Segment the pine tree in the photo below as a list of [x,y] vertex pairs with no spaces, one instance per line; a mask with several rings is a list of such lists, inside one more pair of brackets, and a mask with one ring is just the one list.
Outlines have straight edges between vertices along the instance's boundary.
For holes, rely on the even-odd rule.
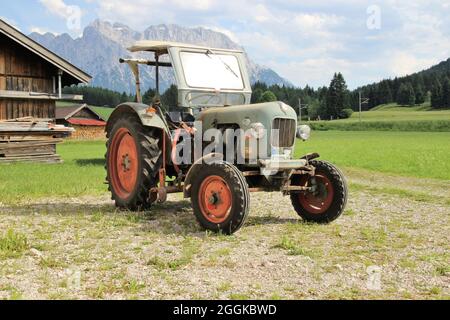
[[264,92],[261,88],[255,88],[253,91],[251,98],[251,103],[257,103],[261,102],[261,98]]
[[121,103],[128,102],[129,98],[129,96],[125,93],[127,92],[123,92],[121,96],[120,101]]
[[342,74],[340,73],[335,73],[333,79],[331,80],[326,99],[326,115],[325,113],[326,118],[331,118],[331,117],[335,119],[340,117],[343,109],[345,109],[348,102],[348,91],[346,83]]
[[441,107],[444,108],[450,108],[450,82],[449,78],[446,77],[444,80],[442,88],[441,103]]
[[362,106],[363,110],[366,110],[366,108],[370,109],[375,107],[379,105],[378,94],[375,86],[371,87],[370,88],[366,96],[369,100],[369,101],[368,105],[364,105]]
[[264,92],[261,97],[260,102],[268,102],[277,101],[277,97],[272,91],[268,90]]
[[177,106],[178,98],[178,89],[176,85],[171,85],[164,93],[161,97],[161,102],[163,107],[164,107],[168,110],[172,110]]
[[431,92],[431,107],[434,108],[441,108],[442,106],[442,88],[441,84],[437,78],[434,82]]
[[377,95],[378,97],[378,103],[381,104],[387,104],[393,101],[392,92],[388,81],[386,79],[379,84],[378,89]]
[[143,103],[149,105],[151,105],[153,102],[153,98],[155,97],[156,93],[155,89],[149,88],[142,96]]
[[400,105],[413,106],[415,103],[415,95],[414,90],[410,82],[401,84],[398,91],[397,96],[396,102]]
[[425,102],[425,95],[423,87],[420,83],[418,83],[416,88],[414,89],[415,93],[415,104],[421,104]]

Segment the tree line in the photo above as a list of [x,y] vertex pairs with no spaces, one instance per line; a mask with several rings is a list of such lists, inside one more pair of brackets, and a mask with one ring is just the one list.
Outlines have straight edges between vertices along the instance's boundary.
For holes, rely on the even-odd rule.
[[135,95],[130,95],[124,92],[122,93],[98,87],[82,86],[72,86],[63,88],[63,94],[70,94],[83,95],[83,101],[90,105],[97,106],[114,107],[124,102],[131,101],[135,101]]
[[[316,90],[308,86],[304,88],[299,88],[275,85],[268,86],[264,83],[258,82],[253,85],[252,103],[257,103],[275,101],[282,101],[294,107],[300,113],[298,106],[300,102],[304,108],[303,114],[312,118],[333,119],[348,117],[352,112],[348,107],[349,98],[347,86],[341,73],[336,73],[329,87],[320,88]],[[114,107],[122,103],[129,101],[136,101],[136,96],[125,93],[121,93],[99,87],[81,86],[72,86],[64,88],[63,92],[67,94],[76,94],[84,96],[84,102],[91,105],[99,106]],[[167,106],[172,107],[177,105],[177,87],[173,84],[160,96],[162,107]],[[151,104],[156,94],[155,90],[151,88],[146,91],[142,94],[143,103],[147,104]]]
[[432,108],[437,109],[446,108],[450,108],[450,58],[426,70],[407,76],[382,80],[381,82],[375,83],[358,88],[353,92],[351,98],[353,107],[357,104],[358,98],[356,93],[360,91],[364,97],[369,98],[369,102],[366,108],[370,109],[378,105],[390,103],[397,103],[404,106],[411,106],[423,104],[425,102],[430,102]]
[[[72,86],[63,88],[63,93],[70,94],[83,95],[83,101],[89,105],[107,107],[113,108],[122,103],[131,101],[134,102],[137,100],[135,94],[128,94],[125,92],[121,93],[104,88],[87,86],[81,85],[83,86]],[[177,101],[177,87],[173,84],[160,97],[162,105],[175,106]],[[149,89],[142,95],[143,103],[147,104],[151,104],[157,92],[153,89]]]
[[[382,104],[395,103],[404,106],[412,106],[430,102],[432,108],[438,109],[443,108],[450,108],[450,59],[441,63],[427,70],[408,76],[385,80],[358,88],[352,91],[348,89],[344,76],[340,73],[335,73],[328,86],[314,88],[307,86],[300,88],[288,86],[273,85],[269,86],[261,82],[254,83],[252,87],[253,91],[251,102],[256,103],[275,101],[282,101],[291,106],[300,114],[306,118],[327,120],[350,117],[353,111],[359,111],[359,94],[368,99],[368,103],[363,105],[363,110],[367,110]],[[136,101],[136,96],[117,92],[102,88],[85,86],[73,86],[64,89],[64,93],[75,94],[83,94],[85,102],[92,105],[113,107],[127,101]],[[177,87],[173,84],[161,96],[161,102],[163,106],[177,106]],[[143,103],[151,104],[156,93],[154,89],[150,89],[143,93]]]
[[308,86],[304,88],[299,88],[275,85],[268,86],[264,83],[257,82],[253,86],[252,103],[257,103],[280,100],[291,106],[300,114],[305,117],[312,119],[333,119],[346,118],[350,117],[353,112],[351,107],[350,92],[347,87],[344,77],[341,73],[335,73],[328,87],[322,87],[315,89]]

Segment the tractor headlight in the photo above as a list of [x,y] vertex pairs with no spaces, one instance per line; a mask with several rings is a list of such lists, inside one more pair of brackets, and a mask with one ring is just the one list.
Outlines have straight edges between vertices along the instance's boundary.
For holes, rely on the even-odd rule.
[[297,138],[301,139],[305,141],[309,139],[311,135],[311,128],[307,125],[302,125],[297,128]]
[[251,133],[253,137],[257,139],[261,139],[265,136],[266,130],[263,124],[261,123],[255,123],[251,124]]

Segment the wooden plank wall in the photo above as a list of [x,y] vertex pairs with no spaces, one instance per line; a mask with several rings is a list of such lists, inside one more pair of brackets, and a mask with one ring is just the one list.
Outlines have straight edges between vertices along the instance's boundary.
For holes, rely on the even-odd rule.
[[90,119],[99,120],[99,117],[90,111],[89,109],[85,108],[73,115],[72,118],[77,118]]
[[[53,93],[53,77],[57,73],[56,68],[49,63],[3,35],[0,35],[0,90],[46,93]],[[11,119],[29,116],[39,118],[54,118],[55,114],[55,101],[49,100],[37,100],[32,98],[26,99],[10,99],[0,98],[0,120]]]
[[29,117],[29,116],[42,119],[50,119],[55,118],[55,100],[35,100],[29,99],[25,100],[19,99],[4,99],[0,98],[0,120],[16,119],[17,118]]
[[5,74],[5,47],[4,40],[3,42],[0,38],[0,90],[6,90],[6,77],[4,76]]

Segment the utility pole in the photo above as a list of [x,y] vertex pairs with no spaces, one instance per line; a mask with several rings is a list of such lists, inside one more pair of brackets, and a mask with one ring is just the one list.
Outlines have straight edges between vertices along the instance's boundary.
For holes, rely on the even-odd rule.
[[359,122],[363,121],[362,120],[362,104],[367,104],[369,102],[369,98],[362,98],[362,95],[360,90],[359,93]]
[[301,99],[300,97],[299,99],[299,113],[300,123],[302,120],[302,109],[307,109],[308,105],[309,104],[303,104],[302,106]]

